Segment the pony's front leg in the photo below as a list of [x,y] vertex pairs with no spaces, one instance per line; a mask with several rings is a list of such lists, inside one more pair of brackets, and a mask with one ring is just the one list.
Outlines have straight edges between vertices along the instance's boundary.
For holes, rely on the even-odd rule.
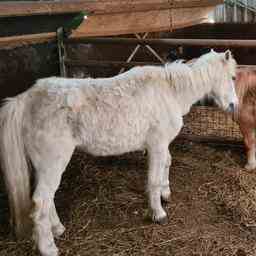
[[256,168],[255,147],[255,134],[254,129],[245,125],[244,128],[240,123],[240,126],[241,132],[244,138],[244,142],[247,156],[247,163],[245,166],[246,169],[251,170],[255,169]]
[[161,204],[161,196],[163,185],[163,183],[162,185],[166,164],[166,163],[168,156],[168,146],[159,145],[155,145],[155,146],[151,148],[148,150],[149,156],[149,164],[148,183],[148,187],[149,201],[152,212],[152,220],[155,222],[162,224],[166,222],[167,220],[167,215],[163,208]]
[[[246,138],[245,141],[246,148],[247,154],[247,164],[245,166],[246,169],[251,170],[256,169],[256,165],[255,152],[256,154],[255,149],[255,139],[251,137],[251,140],[250,138]],[[255,136],[253,135],[252,135],[253,137]]]
[[50,210],[50,219],[52,227],[52,232],[55,238],[58,238],[64,233],[65,229],[64,225],[61,222],[57,213],[57,211],[54,203],[53,203]]
[[167,158],[165,166],[165,170],[164,171],[162,184],[161,193],[161,198],[163,202],[167,203],[169,201],[171,193],[170,189],[169,180],[169,171],[171,164],[171,156],[168,150],[167,154]]

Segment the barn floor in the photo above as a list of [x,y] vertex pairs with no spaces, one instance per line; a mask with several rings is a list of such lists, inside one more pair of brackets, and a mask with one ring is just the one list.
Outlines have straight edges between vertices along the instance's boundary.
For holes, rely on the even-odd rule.
[[[152,224],[148,219],[147,201],[145,193],[146,157],[141,153],[132,153],[120,157],[100,158],[93,158],[86,156],[79,152],[75,153],[56,196],[56,204],[62,220],[67,230],[61,239],[56,241],[62,256],[109,255],[121,256],[126,255],[142,255],[209,256],[252,256],[256,255],[256,232],[254,227],[256,222],[256,173],[246,171],[240,167],[244,165],[244,154],[242,148],[223,148],[184,142],[184,144],[174,144],[170,150],[173,156],[173,163],[170,174],[172,194],[171,201],[166,207],[169,217],[169,223],[163,226]],[[7,213],[6,198],[3,193],[0,193],[0,256],[20,256],[37,255],[30,241],[15,243],[9,232]]]

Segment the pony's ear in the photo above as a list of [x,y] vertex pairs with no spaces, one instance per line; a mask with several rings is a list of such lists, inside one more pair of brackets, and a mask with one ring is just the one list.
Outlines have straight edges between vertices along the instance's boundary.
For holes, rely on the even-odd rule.
[[225,51],[224,56],[225,56],[225,60],[227,60],[227,61],[231,59],[232,58],[232,54],[230,50],[226,50],[228,51]]

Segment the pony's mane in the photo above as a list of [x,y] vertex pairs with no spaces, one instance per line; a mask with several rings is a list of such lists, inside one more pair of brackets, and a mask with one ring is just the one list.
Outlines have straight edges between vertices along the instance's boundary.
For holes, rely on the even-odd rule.
[[223,74],[223,66],[221,62],[220,54],[212,51],[212,52],[206,54],[198,58],[185,63],[183,60],[178,60],[174,62],[165,64],[165,69],[167,74],[168,72],[171,85],[177,90],[184,90],[184,86],[185,87],[189,86],[196,89],[198,85],[205,86],[209,85],[212,78],[217,75]]

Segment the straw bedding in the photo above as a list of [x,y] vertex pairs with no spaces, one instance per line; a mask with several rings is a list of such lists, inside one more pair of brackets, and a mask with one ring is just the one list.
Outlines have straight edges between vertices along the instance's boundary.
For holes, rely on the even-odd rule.
[[[170,173],[172,195],[170,203],[165,206],[169,215],[169,223],[162,226],[150,223],[145,193],[146,157],[143,153],[138,152],[117,157],[95,158],[85,155],[81,152],[76,152],[73,157],[63,178],[62,184],[56,196],[56,204],[62,220],[67,229],[64,235],[57,243],[63,256],[110,255],[116,256],[131,255],[139,255],[212,256],[251,256],[256,255],[256,233],[254,229],[256,218],[256,172],[248,172],[240,167],[244,165],[243,148],[219,148],[184,141],[169,147],[173,157],[173,163]],[[9,231],[7,201],[1,185],[0,200],[0,256],[28,256],[37,255],[33,248],[31,241],[15,242]]]

